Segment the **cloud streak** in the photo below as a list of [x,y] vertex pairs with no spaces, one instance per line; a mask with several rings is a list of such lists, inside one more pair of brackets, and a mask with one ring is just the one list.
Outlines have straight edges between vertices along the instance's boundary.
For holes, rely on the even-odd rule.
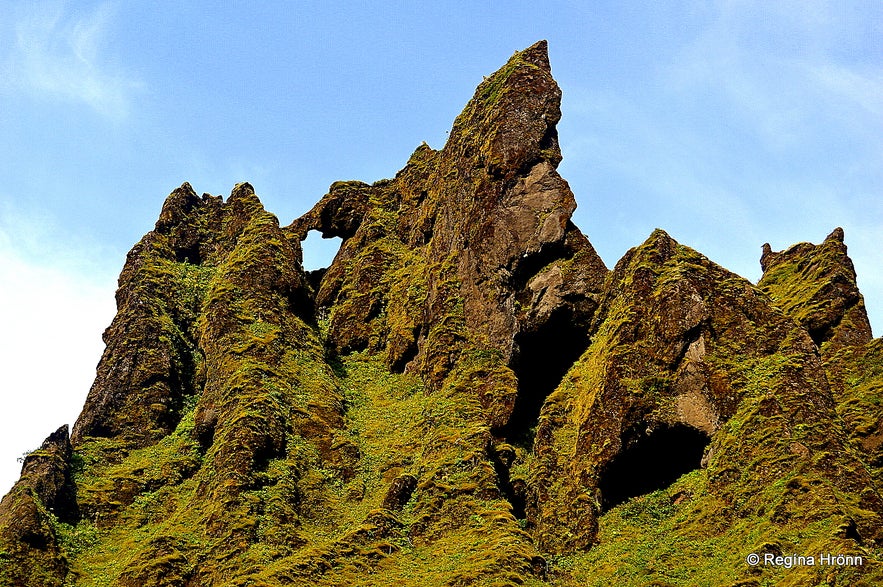
[[69,9],[65,3],[35,5],[18,14],[2,66],[2,73],[7,89],[23,91],[33,95],[45,95],[87,105],[103,116],[113,119],[122,119],[128,114],[133,93],[141,86],[140,82],[113,65],[105,49],[105,41],[113,20],[114,10],[112,4],[102,3],[89,12],[79,13]]
[[844,126],[857,133],[875,133],[878,137],[883,125],[883,108],[880,97],[883,87],[883,67],[855,62],[848,50],[835,50],[849,45],[851,37],[861,37],[858,23],[850,22],[824,2],[778,3],[772,6],[764,1],[720,2],[714,20],[662,73],[676,92],[705,96],[724,105],[773,152],[788,151],[808,139],[819,139],[818,133],[837,132]]
[[[80,410],[95,374],[95,368],[103,348],[101,332],[109,323],[115,311],[113,293],[115,284],[112,277],[94,266],[86,252],[52,240],[52,232],[41,222],[26,219],[4,207],[0,212],[0,324],[4,325],[0,344],[0,365],[2,369],[3,408],[0,412],[0,494],[4,494],[18,478],[21,466],[16,460],[24,452],[37,448],[46,436],[64,423],[72,424]],[[35,419],[45,424],[33,426]]]
[[[661,225],[725,266],[752,279],[759,277],[759,244],[772,240],[775,249],[806,239],[819,243],[834,226],[844,226],[851,255],[867,292],[869,312],[879,335],[883,301],[877,299],[883,277],[878,264],[878,246],[862,235],[883,235],[883,218],[879,201],[883,147],[883,68],[866,56],[860,20],[821,2],[769,3],[738,0],[718,3],[691,38],[678,39],[643,72],[645,79],[600,90],[591,85],[565,95],[566,115],[561,128],[571,124],[579,130],[571,141],[562,130],[565,160],[562,173],[572,181],[586,176],[597,190],[627,187],[626,193],[600,194],[589,212],[606,219],[616,218],[623,234],[633,233],[635,224]],[[595,221],[596,233],[614,230]],[[611,248],[596,238],[599,250]],[[644,93],[629,89],[643,83]],[[619,251],[604,258],[614,262]]]

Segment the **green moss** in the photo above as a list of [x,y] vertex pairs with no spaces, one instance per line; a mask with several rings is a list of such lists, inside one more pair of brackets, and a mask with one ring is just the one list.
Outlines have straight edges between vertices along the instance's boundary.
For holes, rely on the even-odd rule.
[[[667,488],[631,500],[611,510],[600,518],[599,544],[587,552],[564,555],[552,559],[552,573],[561,585],[706,585],[729,584],[753,578],[761,584],[792,585],[821,584],[832,570],[826,567],[751,567],[744,562],[749,553],[762,553],[772,548],[783,554],[815,555],[831,552],[863,556],[869,565],[876,567],[881,553],[857,548],[850,541],[834,538],[842,518],[835,515],[822,516],[809,523],[792,522],[784,525],[767,517],[744,517],[721,513],[730,511],[730,505],[722,501],[710,491],[705,471],[694,471]],[[866,568],[837,568],[838,580],[861,580],[871,584],[880,567],[868,577]],[[782,492],[787,482],[763,492],[762,499],[773,499]],[[825,507],[817,502],[804,507]]]
[[824,356],[833,353],[844,344],[850,345],[870,338],[870,330],[865,313],[864,304],[857,286],[855,273],[844,244],[840,240],[828,238],[820,245],[800,243],[781,253],[772,253],[763,276],[758,285],[776,306],[806,329],[820,347]]
[[849,435],[850,444],[866,465],[879,486],[883,483],[883,444],[880,440],[883,435],[883,339],[876,339],[863,347],[843,347],[826,359],[826,365],[832,384],[838,414],[843,420]]
[[511,75],[520,67],[525,65],[523,61],[517,58],[520,54],[516,53],[505,66],[489,78],[484,81],[478,88],[477,93],[483,101],[482,107],[486,108],[491,108],[499,99]]
[[799,322],[805,322],[815,313],[824,308],[826,302],[817,295],[826,286],[825,268],[840,265],[833,249],[829,247],[825,255],[811,263],[807,260],[779,263],[765,273],[759,285],[785,313],[794,317]]
[[342,381],[348,422],[347,431],[360,453],[360,471],[356,483],[365,494],[375,500],[368,506],[379,507],[383,492],[383,487],[391,482],[392,478],[412,466],[419,454],[419,444],[414,441],[420,436],[419,426],[425,401],[425,392],[422,381],[411,375],[392,375],[379,361],[359,353],[347,358],[342,365],[346,376]]

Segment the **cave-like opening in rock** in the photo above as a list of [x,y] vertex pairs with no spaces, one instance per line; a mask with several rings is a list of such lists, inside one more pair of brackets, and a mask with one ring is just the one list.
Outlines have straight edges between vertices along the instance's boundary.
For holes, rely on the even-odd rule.
[[644,430],[625,434],[623,438],[623,450],[608,463],[602,471],[598,485],[601,495],[601,510],[604,512],[632,498],[667,487],[681,476],[700,467],[704,451],[710,440],[704,432],[683,424],[676,424],[651,430],[641,425],[632,430]]
[[575,321],[570,311],[563,307],[535,330],[519,333],[515,339],[518,351],[511,365],[518,381],[518,392],[512,413],[502,435],[511,443],[530,449],[541,409],[546,399],[560,383],[564,375],[585,350],[588,344],[588,329]]

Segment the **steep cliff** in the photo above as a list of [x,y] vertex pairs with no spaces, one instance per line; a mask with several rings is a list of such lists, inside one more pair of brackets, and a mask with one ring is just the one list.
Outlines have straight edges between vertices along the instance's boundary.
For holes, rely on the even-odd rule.
[[800,243],[782,252],[774,252],[765,244],[761,263],[765,273],[758,285],[769,294],[775,304],[804,327],[819,347],[837,405],[838,415],[842,418],[855,449],[879,484],[883,477],[883,404],[880,399],[883,386],[883,341],[872,338],[863,298],[857,286],[855,269],[847,254],[843,229],[837,228],[819,245]]
[[[883,345],[872,337],[841,229],[817,246],[802,244],[778,254],[764,246],[762,281],[755,286],[657,230],[609,270],[571,219],[577,202],[558,172],[560,91],[552,76],[544,41],[518,53],[477,88],[440,151],[421,144],[395,178],[374,183],[336,182],[311,210],[285,227],[265,210],[249,184],[237,184],[229,198],[198,196],[187,183],[168,196],[155,227],[131,250],[120,278],[115,316],[95,381],[69,440],[65,426],[25,459],[21,479],[0,504],[0,585],[58,586],[762,584],[874,584],[882,579]],[[749,566],[746,554],[823,554],[862,556],[863,565]],[[327,270],[303,272],[301,246],[310,231],[342,238],[341,249]]]

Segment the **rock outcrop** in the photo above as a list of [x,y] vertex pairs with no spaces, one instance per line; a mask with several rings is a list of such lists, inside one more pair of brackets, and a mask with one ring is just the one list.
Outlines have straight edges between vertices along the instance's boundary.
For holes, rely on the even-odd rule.
[[[879,513],[883,504],[863,463],[846,449],[836,407],[817,349],[806,330],[776,310],[759,289],[657,230],[645,243],[629,252],[616,266],[594,321],[591,345],[543,407],[534,450],[538,463],[528,484],[532,491],[527,518],[538,526],[535,537],[546,549],[561,552],[590,546],[597,540],[597,517],[629,498],[668,486],[682,474],[702,468],[705,495],[690,495],[678,505],[687,512],[702,509],[712,497],[730,515],[797,529],[835,515],[848,516],[858,535],[874,542],[883,538]],[[804,494],[789,489],[790,479],[813,485],[813,492],[827,507],[803,508]],[[868,501],[860,508],[842,495],[865,495]]]
[[[343,239],[342,249],[318,285],[317,306],[328,311],[330,340],[339,353],[367,349],[384,352],[390,369],[418,373],[438,387],[466,347],[494,349],[509,368],[518,367],[522,340],[537,336],[554,320],[562,329],[584,330],[594,311],[607,269],[586,238],[569,220],[577,204],[566,182],[554,171],[561,158],[555,125],[560,118],[560,90],[552,78],[544,41],[514,56],[505,67],[484,81],[454,125],[448,142],[440,152],[422,144],[396,178],[370,186],[357,182],[338,182],[314,208],[287,228],[302,241],[310,230]],[[513,398],[503,397],[493,425],[505,425]]]
[[61,586],[68,573],[68,565],[61,547],[56,529],[59,523],[75,524],[79,517],[75,487],[72,477],[72,453],[67,424],[49,436],[40,447],[24,457],[21,478],[0,503],[0,543],[5,547],[0,553],[0,578],[5,584]]
[[843,347],[867,344],[872,339],[871,331],[862,296],[857,286],[855,269],[847,254],[843,229],[838,227],[819,245],[804,243],[797,244],[782,252],[773,252],[768,244],[764,244],[761,265],[764,273],[758,285],[781,310],[799,322],[810,334],[814,341],[823,351],[830,352]]
[[[764,246],[762,281],[755,286],[657,230],[609,270],[571,219],[577,201],[557,169],[561,93],[551,74],[545,41],[518,53],[479,86],[439,151],[422,144],[394,178],[373,183],[338,182],[304,215],[283,228],[246,183],[236,185],[229,198],[198,196],[187,183],[168,196],[156,225],[129,253],[117,292],[118,314],[105,334],[106,349],[70,442],[63,427],[25,460],[21,479],[0,504],[0,585],[162,586],[313,585],[851,584],[881,582],[883,450],[883,344],[871,332],[840,228],[818,246],[803,243],[778,254]],[[840,567],[745,565],[748,553],[862,556],[866,564]],[[303,272],[301,244],[311,230],[342,239],[340,251],[326,270]]]

